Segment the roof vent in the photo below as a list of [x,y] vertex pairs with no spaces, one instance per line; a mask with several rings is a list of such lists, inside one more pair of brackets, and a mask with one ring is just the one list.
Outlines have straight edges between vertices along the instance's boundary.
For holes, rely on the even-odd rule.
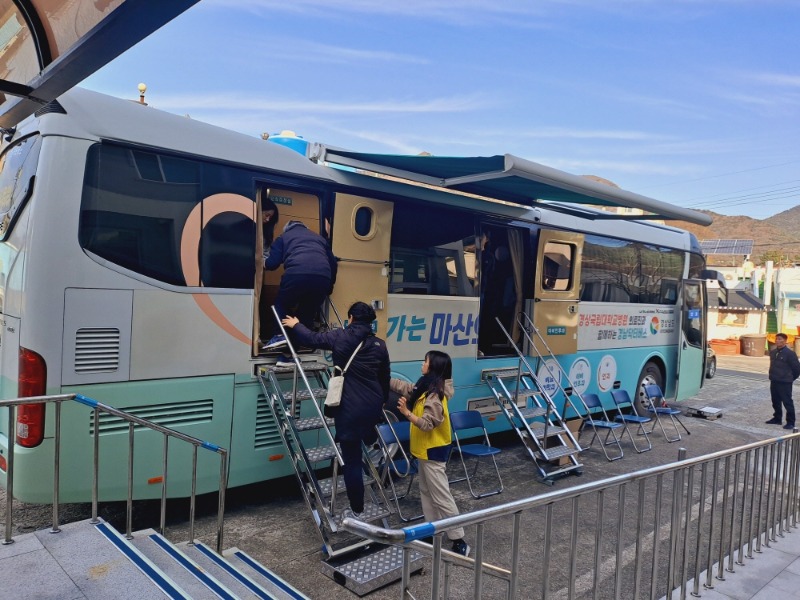
[[66,110],[63,107],[57,100],[53,100],[36,111],[34,114],[36,117],[40,117],[46,114],[51,113],[67,114]]

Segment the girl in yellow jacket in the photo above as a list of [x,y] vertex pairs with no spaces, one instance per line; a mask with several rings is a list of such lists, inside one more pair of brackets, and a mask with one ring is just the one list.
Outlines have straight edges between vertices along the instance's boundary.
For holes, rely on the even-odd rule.
[[[422,376],[415,384],[395,378],[391,379],[391,389],[401,395],[397,409],[411,422],[410,439],[410,449],[413,456],[418,459],[419,483],[423,513],[428,522],[458,515],[459,511],[451,494],[445,469],[451,446],[451,428],[447,403],[453,392],[451,359],[447,353],[431,350],[426,355],[422,367]],[[464,534],[463,527],[447,531],[447,535],[452,543],[452,551],[468,557],[471,548],[463,538]]]

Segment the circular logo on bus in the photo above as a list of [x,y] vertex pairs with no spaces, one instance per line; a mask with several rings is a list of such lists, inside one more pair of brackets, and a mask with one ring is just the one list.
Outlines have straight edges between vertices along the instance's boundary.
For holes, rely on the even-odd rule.
[[613,356],[607,354],[602,357],[598,366],[597,373],[597,385],[600,391],[605,392],[611,390],[615,381],[617,372],[617,365]]
[[658,317],[655,316],[651,318],[650,329],[651,334],[656,335],[659,331],[660,327],[660,323]]
[[569,379],[572,384],[574,390],[581,394],[586,393],[592,378],[591,368],[587,359],[581,357],[575,360],[572,364],[569,371]]

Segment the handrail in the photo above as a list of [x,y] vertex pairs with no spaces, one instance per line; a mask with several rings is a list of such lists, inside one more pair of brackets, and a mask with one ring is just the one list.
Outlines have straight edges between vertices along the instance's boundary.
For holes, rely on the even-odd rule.
[[160,519],[160,533],[164,534],[166,518],[166,498],[168,479],[167,474],[169,438],[174,438],[193,445],[192,480],[190,502],[190,544],[194,544],[194,532],[197,468],[197,449],[202,448],[220,455],[220,470],[216,550],[222,552],[224,513],[228,466],[228,450],[217,445],[154,423],[79,394],[62,394],[0,400],[0,408],[8,406],[8,451],[6,481],[5,537],[2,544],[12,544],[14,462],[16,405],[55,403],[53,522],[51,532],[59,532],[59,480],[61,433],[61,408],[64,401],[74,401],[94,410],[92,506],[92,523],[98,522],[99,480],[99,412],[107,413],[128,422],[129,449],[128,466],[128,488],[126,518],[126,538],[132,539],[133,466],[134,462],[134,426],[137,425],[164,434],[162,489]]
[[[747,556],[751,558],[754,541],[759,552],[762,536],[767,545],[791,526],[797,526],[800,492],[800,434],[796,428],[793,433],[698,457],[684,458],[685,450],[681,449],[679,461],[510,502],[431,522],[394,529],[381,527],[349,518],[342,521],[344,529],[377,542],[400,545],[430,554],[430,545],[416,541],[433,535],[436,542],[440,533],[454,528],[476,526],[478,530],[476,545],[482,545],[482,529],[489,521],[514,516],[512,539],[517,539],[521,513],[537,508],[548,510],[545,531],[549,532],[554,507],[570,506],[576,520],[578,501],[594,493],[598,498],[598,523],[602,523],[603,495],[612,489],[619,489],[619,514],[624,515],[625,489],[638,484],[639,498],[636,528],[636,568],[634,583],[637,590],[642,584],[639,546],[644,536],[643,527],[644,485],[655,482],[656,486],[650,597],[656,598],[656,571],[659,566],[658,550],[662,500],[671,501],[669,512],[668,591],[683,585],[684,598],[688,579],[694,579],[694,596],[699,595],[702,541],[708,529],[707,576],[706,587],[711,587],[712,558],[716,559],[721,580],[725,557],[729,560],[728,571],[733,571],[733,556],[738,547],[740,560],[745,546],[749,545]],[[476,561],[465,559],[434,552],[434,570],[442,560],[471,568],[480,565],[474,580],[479,581],[479,573],[485,573],[509,582],[508,598],[516,598],[516,588],[521,569],[518,544],[513,544],[509,570],[481,563],[482,547],[476,548]],[[600,571],[602,525],[598,525],[594,561],[595,579]],[[617,561],[622,551],[623,521],[621,516],[617,531]],[[689,540],[694,537],[694,574],[689,571]],[[662,482],[670,474],[673,478],[672,494],[662,493]],[[574,563],[577,551],[573,532],[570,560]],[[543,598],[547,598],[547,570],[543,576]],[[719,486],[719,472],[724,469],[724,484]],[[408,593],[408,579],[403,579],[403,594]],[[706,505],[710,504],[711,517],[705,520]],[[718,554],[713,556],[712,543],[719,544]],[[710,464],[714,467],[713,479],[707,476]],[[431,589],[431,598],[439,598],[439,591]],[[480,587],[476,587],[474,598],[481,598]],[[707,480],[712,480],[711,493],[707,493]],[[699,496],[694,482],[700,478]],[[574,597],[571,582],[568,597]],[[699,469],[701,478],[693,477]]]

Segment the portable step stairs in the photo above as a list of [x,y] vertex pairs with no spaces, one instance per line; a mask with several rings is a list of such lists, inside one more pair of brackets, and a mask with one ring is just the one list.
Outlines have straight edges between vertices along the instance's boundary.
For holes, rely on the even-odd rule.
[[[519,437],[538,470],[542,482],[551,485],[556,479],[569,474],[581,475],[583,465],[577,458],[582,449],[557,407],[552,397],[540,380],[526,355],[521,350],[498,318],[499,325],[518,357],[518,366],[483,370],[481,377],[487,384],[502,412]],[[519,322],[530,347],[535,349],[525,323]],[[569,396],[565,394],[567,406],[572,406]],[[539,362],[545,359],[538,355]]]
[[[324,403],[331,374],[331,366],[319,360],[320,355],[299,357],[290,341],[286,343],[292,355],[293,366],[264,365],[259,367],[258,375],[269,407],[288,452],[304,499],[319,533],[328,560],[323,560],[323,573],[361,596],[402,577],[403,547],[381,545],[346,532],[341,527],[344,509],[348,507],[343,476],[338,474],[343,461],[332,431],[334,420],[324,416]],[[362,446],[365,492],[364,520],[388,526],[387,518],[395,512],[384,491],[370,448]],[[412,559],[412,572],[422,568],[422,555],[417,553]]]

